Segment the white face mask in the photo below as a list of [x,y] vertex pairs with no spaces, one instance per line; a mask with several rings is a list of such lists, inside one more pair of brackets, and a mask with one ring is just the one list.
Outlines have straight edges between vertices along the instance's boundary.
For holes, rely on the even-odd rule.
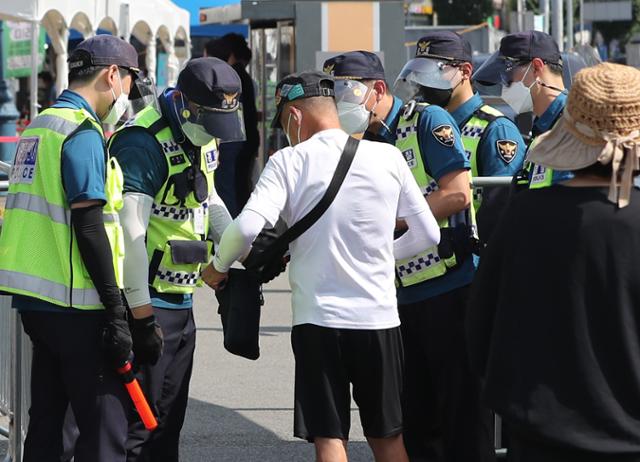
[[530,90],[536,83],[536,80],[528,87],[524,85],[523,81],[530,69],[531,65],[530,63],[521,81],[511,83],[508,87],[503,87],[501,93],[502,99],[518,114],[533,111],[533,103]]
[[286,131],[285,129],[284,131],[285,135],[290,146],[294,146],[294,145],[299,143],[300,141],[301,127],[302,119],[302,115],[301,113],[297,132],[297,138],[298,142],[294,144],[291,139],[289,132],[290,124],[292,116],[292,113],[290,113],[288,118]]
[[351,135],[358,133],[362,133],[366,131],[370,123],[371,116],[371,112],[365,108],[371,93],[369,95],[364,102],[358,104],[344,101],[337,104],[340,123],[344,131]]
[[103,123],[108,124],[116,124],[125,113],[129,106],[129,95],[123,91],[122,81],[120,77],[120,73],[118,69],[118,76],[120,83],[121,94],[116,98],[115,92],[112,86],[111,90],[114,100],[110,110],[106,116],[101,119]]
[[208,144],[213,140],[214,136],[208,133],[204,127],[198,124],[193,123],[189,121],[185,121],[181,126],[181,128],[184,134],[194,146],[204,146]]

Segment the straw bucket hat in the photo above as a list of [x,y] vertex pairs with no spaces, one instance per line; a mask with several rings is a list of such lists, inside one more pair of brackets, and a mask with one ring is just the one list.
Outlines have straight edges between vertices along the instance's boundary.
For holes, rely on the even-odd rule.
[[[605,164],[612,163],[613,172],[610,186],[609,199],[621,207],[628,205],[633,178],[633,171],[640,169],[640,71],[630,66],[607,63],[603,63],[593,67],[586,68],[577,73],[569,93],[568,101],[562,117],[551,131],[539,137],[529,151],[528,160],[539,165],[558,170],[575,170],[587,167],[598,162]],[[622,179],[618,183],[618,173],[622,165]]]

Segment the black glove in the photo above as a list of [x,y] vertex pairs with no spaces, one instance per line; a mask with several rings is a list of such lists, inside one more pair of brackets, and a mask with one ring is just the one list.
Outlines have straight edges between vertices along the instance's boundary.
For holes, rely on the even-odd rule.
[[113,363],[115,367],[121,367],[130,357],[132,346],[132,339],[125,313],[125,309],[123,305],[106,309],[106,324],[103,333],[103,343],[105,352],[107,359]]
[[163,335],[160,326],[156,321],[154,315],[145,318],[132,320],[132,327],[133,347],[134,357],[136,365],[148,364],[155,365],[161,356],[163,347]]

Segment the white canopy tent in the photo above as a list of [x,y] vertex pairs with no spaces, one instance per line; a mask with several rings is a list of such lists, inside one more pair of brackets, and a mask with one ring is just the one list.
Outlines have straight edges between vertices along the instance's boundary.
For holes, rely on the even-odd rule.
[[[190,39],[189,32],[190,16],[188,11],[178,7],[169,0],[1,0],[0,5],[0,20],[26,21],[32,23],[33,41],[33,54],[37,56],[37,47],[38,27],[44,26],[56,55],[56,88],[60,91],[67,87],[68,65],[67,67],[69,29],[75,29],[86,38],[93,36],[98,29],[105,29],[128,40],[132,35],[140,42],[146,46],[146,65],[149,77],[156,78],[156,41],[159,40],[168,55],[168,83],[173,84],[182,65],[190,56]],[[37,95],[37,79],[32,79],[32,95]],[[37,101],[32,106],[32,114],[37,114]],[[33,59],[34,67],[37,60]]]

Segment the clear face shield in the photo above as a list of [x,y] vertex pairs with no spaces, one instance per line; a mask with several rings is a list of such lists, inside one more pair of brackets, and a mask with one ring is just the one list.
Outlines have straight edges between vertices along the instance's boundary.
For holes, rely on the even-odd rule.
[[473,81],[481,85],[487,86],[496,85],[502,85],[506,87],[510,86],[514,79],[514,75],[518,68],[529,63],[528,61],[501,56],[498,50],[490,57],[474,72],[472,77]]
[[337,105],[343,104],[360,105],[366,103],[366,99],[371,89],[361,82],[356,80],[341,80],[337,79],[335,82],[335,99]]
[[394,92],[396,96],[407,102],[416,98],[420,94],[421,88],[425,87],[436,90],[452,90],[460,82],[456,77],[459,73],[459,69],[454,63],[450,61],[427,58],[414,58],[404,66],[394,84]]
[[148,77],[137,77],[133,82],[130,94],[130,98],[131,108],[134,114],[139,112],[149,106],[155,107],[153,109],[159,110],[156,87],[152,79]]
[[349,134],[362,133],[367,130],[370,121],[371,115],[370,111],[366,109],[366,104],[374,91],[364,84],[355,80],[335,80],[335,98],[339,117],[342,128]]
[[229,95],[223,94],[221,108],[204,106],[193,103],[189,105],[183,94],[179,92],[179,96],[174,106],[176,110],[176,115],[186,137],[196,146],[203,146],[210,143],[215,137],[220,143],[245,141],[246,139],[242,107],[237,94]]
[[598,65],[601,61],[600,57],[596,50],[588,45],[579,45],[573,51],[562,53],[563,71],[563,81],[566,89],[569,89],[575,76],[582,68]]

